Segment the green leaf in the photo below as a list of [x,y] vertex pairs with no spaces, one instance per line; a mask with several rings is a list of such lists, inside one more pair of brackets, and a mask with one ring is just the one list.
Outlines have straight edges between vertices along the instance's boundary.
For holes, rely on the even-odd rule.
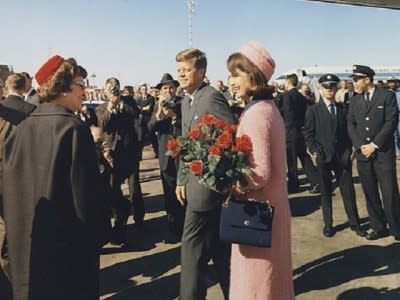
[[214,186],[216,182],[216,177],[214,175],[210,176],[210,177],[206,179],[205,183],[209,186]]
[[230,169],[225,172],[225,173],[227,177],[232,178],[233,178],[234,174],[234,171],[231,169]]

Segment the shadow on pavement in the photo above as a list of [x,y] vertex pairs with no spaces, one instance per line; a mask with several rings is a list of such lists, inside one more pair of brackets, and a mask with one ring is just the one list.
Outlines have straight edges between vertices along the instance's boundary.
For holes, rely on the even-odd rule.
[[[331,254],[308,263],[294,270],[294,281],[296,296],[313,290],[322,290],[331,288],[356,279],[374,276],[393,274],[400,272],[400,243],[395,243],[387,246],[366,245],[348,249]],[[379,298],[340,298],[343,299],[381,299]]]
[[289,199],[290,208],[292,217],[300,217],[309,215],[316,211],[320,208],[320,198],[319,194],[314,196],[307,196],[293,197]]
[[153,213],[161,211],[165,211],[164,195],[163,194],[159,194],[159,195],[148,196],[144,196],[145,208],[145,212],[148,213]]
[[394,289],[385,288],[377,289],[369,287],[362,287],[358,288],[352,289],[342,292],[335,300],[350,300],[361,299],[370,300],[368,299],[375,300],[395,300],[400,299],[400,288]]
[[[153,255],[148,255],[116,264],[109,267],[105,268],[100,271],[100,295],[112,293],[119,293],[110,299],[172,299],[177,296],[179,284],[179,274],[167,276],[157,280],[157,278],[180,264],[180,247],[176,247]],[[130,278],[137,276],[149,277],[150,282],[139,286],[135,286],[136,282]],[[158,293],[164,298],[158,298],[148,297],[147,291],[154,293]],[[168,293],[170,293],[171,298],[168,298]]]

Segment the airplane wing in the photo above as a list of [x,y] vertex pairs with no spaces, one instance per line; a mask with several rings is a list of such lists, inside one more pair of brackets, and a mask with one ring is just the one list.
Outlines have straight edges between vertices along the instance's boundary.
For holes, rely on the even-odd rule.
[[392,9],[400,10],[400,1],[398,0],[305,0],[308,1],[320,2],[333,3],[350,5],[363,6],[374,7]]

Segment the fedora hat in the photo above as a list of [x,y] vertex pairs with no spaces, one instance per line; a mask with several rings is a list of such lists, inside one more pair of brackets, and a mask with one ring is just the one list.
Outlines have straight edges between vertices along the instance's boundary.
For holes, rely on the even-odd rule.
[[169,73],[165,73],[162,77],[162,78],[159,84],[156,85],[157,90],[158,89],[161,89],[162,85],[169,83],[173,83],[177,88],[179,86],[179,82],[178,81],[173,79],[173,78]]

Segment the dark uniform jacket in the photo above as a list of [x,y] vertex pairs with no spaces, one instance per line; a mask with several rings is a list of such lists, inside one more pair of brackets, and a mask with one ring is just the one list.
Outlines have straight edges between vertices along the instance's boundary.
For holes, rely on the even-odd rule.
[[304,120],[307,107],[307,102],[304,96],[295,88],[294,88],[281,95],[280,111],[283,117],[286,131],[286,141],[295,142],[298,138],[302,139],[303,137],[301,131],[304,124]]
[[[211,87],[203,83],[194,94],[194,98],[191,104],[189,96],[185,97],[182,102],[182,135],[187,136],[188,132],[195,127],[196,123],[206,114],[211,114],[218,118],[224,119],[228,122],[234,124],[234,117],[223,95]],[[193,211],[207,211],[212,210],[220,206],[224,195],[216,192],[198,183],[198,177],[190,174],[189,179],[186,185],[186,196],[188,208],[189,208]],[[182,171],[183,161],[179,164],[178,177],[178,184]]]
[[39,106],[28,118],[12,131],[6,142],[4,157],[4,198],[4,207],[14,299],[18,300],[37,299],[98,299],[99,246],[102,242],[102,234],[109,224],[106,216],[103,195],[99,187],[99,174],[94,143],[89,129],[75,114],[63,107],[52,103],[44,103]]
[[352,148],[351,141],[348,135],[347,130],[346,110],[343,104],[339,103],[336,103],[336,118],[332,118],[330,113],[324,101],[322,100],[318,103],[309,107],[306,113],[305,124],[304,123],[303,133],[308,151],[313,154],[317,152],[318,158],[323,163],[329,163],[335,158],[345,166],[350,162],[351,150]]
[[394,138],[393,134],[398,124],[398,111],[395,94],[385,89],[375,88],[371,101],[367,103],[363,94],[359,94],[353,97],[350,104],[348,116],[348,131],[354,147],[356,151],[356,156],[358,160],[368,160],[361,152],[360,147],[364,144],[368,144],[372,142],[379,147],[378,151],[374,154],[382,159],[386,158],[390,160],[395,159],[395,155]]

